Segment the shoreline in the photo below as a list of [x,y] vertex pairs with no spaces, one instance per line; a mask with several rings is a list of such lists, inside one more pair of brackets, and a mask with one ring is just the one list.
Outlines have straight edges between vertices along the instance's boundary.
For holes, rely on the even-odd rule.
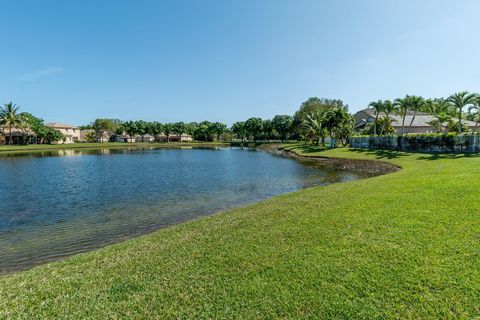
[[[292,152],[280,149],[277,145],[273,144],[271,145],[261,145],[255,149],[269,153],[275,156],[281,156],[298,162],[302,166],[302,160],[317,160],[323,164],[329,165],[338,170],[346,170],[373,173],[368,177],[363,177],[352,181],[362,180],[397,171],[399,167],[373,160],[362,160],[321,157],[305,157]],[[119,241],[112,241],[103,246],[90,249],[83,249],[78,252],[63,255],[60,259],[51,258],[43,260],[23,269],[19,268],[8,271],[0,271],[0,277],[22,273],[41,266],[65,260],[75,256],[96,251],[121,243],[157,232],[161,230],[170,228],[197,220],[216,215],[220,215],[229,211],[257,204],[274,198],[280,196],[307,189],[318,187],[323,187],[334,184],[340,184],[346,182],[331,182],[324,185],[320,184],[314,186],[304,187],[295,191],[276,195],[263,199],[259,201],[242,204],[225,210],[220,210],[208,213],[204,213],[197,217],[159,227],[153,228],[144,233],[125,236]],[[211,148],[225,145],[223,144],[213,144],[205,143],[201,145],[195,144],[190,144],[187,146],[202,148]],[[153,144],[137,146],[133,146],[130,144],[127,146],[119,146],[119,148],[125,148],[130,147],[134,148],[149,147],[159,147]],[[168,144],[161,145],[165,148],[171,147],[176,148],[186,147],[186,144],[180,145],[181,144],[174,145]],[[89,147],[87,148],[76,148],[79,149],[103,149],[101,148]],[[58,148],[52,151],[59,150],[64,150],[70,148]],[[34,150],[40,152],[53,150]],[[378,167],[379,162],[383,165]]]
[[154,148],[169,147],[175,148],[186,147],[213,147],[230,146],[230,143],[218,142],[194,142],[190,143],[176,142],[140,142],[136,143],[114,142],[108,142],[104,143],[83,143],[61,144],[55,144],[51,145],[43,144],[38,144],[14,146],[10,146],[6,145],[0,146],[0,155],[4,154],[24,152],[46,151],[50,151],[70,149],[110,149],[121,148],[125,149],[129,148],[156,147]]
[[300,155],[382,161],[403,168],[395,173],[317,188],[309,188],[275,197],[253,204],[159,230],[149,234],[56,262],[45,264],[26,271],[0,277],[0,318],[67,317],[84,318],[95,314],[98,319],[124,315],[134,318],[256,318],[261,313],[263,317],[307,318],[321,314],[360,315],[364,318],[398,318],[400,314],[412,318],[472,318],[478,313],[480,283],[474,280],[479,277],[480,263],[477,258],[480,219],[478,215],[479,157],[418,154],[372,150],[333,149],[323,150],[302,145],[286,146]]

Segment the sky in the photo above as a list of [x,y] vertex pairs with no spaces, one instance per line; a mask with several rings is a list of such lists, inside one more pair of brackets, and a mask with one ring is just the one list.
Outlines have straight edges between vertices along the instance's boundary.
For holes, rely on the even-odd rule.
[[432,97],[446,96],[461,90],[480,91],[480,57],[479,24],[480,1],[474,0],[161,0],[84,0],[80,1],[46,0],[0,0],[0,103],[15,102],[24,111],[30,112],[48,121],[63,122],[79,125],[90,123],[97,117],[168,122],[185,121],[220,121],[229,124],[252,117],[270,118],[277,114],[293,114],[302,102],[313,96],[342,99],[353,112],[366,107],[369,102],[380,99],[392,99],[410,94]]

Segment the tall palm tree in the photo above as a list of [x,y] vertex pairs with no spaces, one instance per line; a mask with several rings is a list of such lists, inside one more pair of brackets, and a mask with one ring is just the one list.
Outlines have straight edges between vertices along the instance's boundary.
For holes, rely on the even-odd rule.
[[409,126],[411,127],[416,117],[417,112],[419,112],[423,110],[425,105],[425,101],[422,97],[418,96],[409,96],[408,101],[410,111],[411,110],[414,112]]
[[374,131],[374,135],[378,134],[377,133],[377,127],[378,123],[379,115],[381,112],[384,112],[384,102],[381,100],[379,100],[375,102],[371,102],[369,105],[369,107],[373,109],[375,114]]
[[402,119],[402,134],[404,134],[405,130],[405,122],[406,116],[408,113],[410,106],[409,96],[408,95],[404,98],[399,98],[395,99],[394,103],[395,107],[395,111]]
[[22,117],[18,112],[20,107],[10,102],[6,104],[2,107],[4,108],[0,107],[0,125],[9,128],[9,144],[11,145],[13,141],[12,130],[16,127],[21,127],[24,121]]
[[387,124],[391,123],[391,121],[390,114],[391,114],[395,111],[395,107],[391,100],[385,100],[383,103],[383,110],[385,114],[384,118],[385,118],[383,122],[382,127],[380,134],[381,135],[383,135],[385,128]]
[[464,91],[453,94],[447,99],[447,101],[450,105],[456,109],[458,116],[458,133],[462,133],[462,121],[461,123],[463,109],[468,106],[474,106],[475,104],[478,100],[478,95],[473,93],[469,93],[468,91]]

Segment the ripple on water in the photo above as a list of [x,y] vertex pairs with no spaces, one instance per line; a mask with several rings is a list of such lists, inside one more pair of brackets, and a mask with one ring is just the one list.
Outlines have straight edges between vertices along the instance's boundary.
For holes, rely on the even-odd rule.
[[201,216],[255,202],[272,196],[313,186],[358,179],[372,174],[337,169],[310,161],[300,162],[259,151],[247,151],[239,149],[141,149],[62,150],[43,152],[25,153],[0,157],[0,181],[4,182],[0,188],[0,271],[7,272],[26,269],[37,264],[62,258],[69,255],[94,249],[160,228]]

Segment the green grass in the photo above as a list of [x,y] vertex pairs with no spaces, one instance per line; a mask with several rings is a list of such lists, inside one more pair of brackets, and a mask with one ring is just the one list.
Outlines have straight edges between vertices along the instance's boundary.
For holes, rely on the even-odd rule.
[[13,275],[0,277],[0,318],[25,319],[61,318],[78,319],[88,318],[105,319],[264,319],[282,318],[343,319],[401,319],[479,318],[480,311],[480,156],[430,155],[344,149],[321,151],[301,145],[289,145],[289,149],[298,153],[318,156],[381,160],[401,166],[403,170],[369,179],[313,188],[281,196],[253,205],[161,230],[148,235]]
[[51,145],[47,144],[14,145],[0,145],[0,153],[24,152],[48,150],[67,149],[82,149],[105,148],[121,148],[144,147],[173,147],[192,146],[203,147],[229,145],[228,143],[216,142],[175,142],[143,143],[139,142],[134,143],[112,142],[107,142],[105,143],[84,143],[62,144],[55,144]]

